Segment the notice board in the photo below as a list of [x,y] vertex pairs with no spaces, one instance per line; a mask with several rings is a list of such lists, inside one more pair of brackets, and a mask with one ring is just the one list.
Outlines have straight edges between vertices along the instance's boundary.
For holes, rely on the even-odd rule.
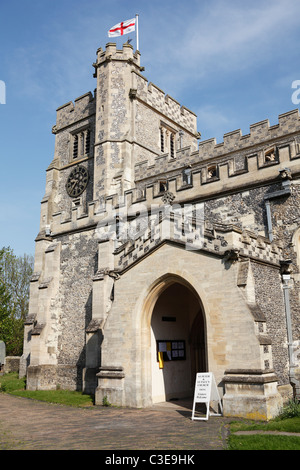
[[160,353],[164,361],[185,360],[186,358],[186,351],[185,340],[157,340],[157,361],[159,361],[159,353]]
[[[222,413],[222,405],[221,401],[216,384],[214,376],[210,371],[206,373],[197,373],[196,378],[194,396],[192,415],[192,420],[208,420],[209,416],[222,416],[222,414],[210,412],[210,401],[217,401]],[[196,407],[196,403],[202,403],[206,404],[206,417],[195,417]]]

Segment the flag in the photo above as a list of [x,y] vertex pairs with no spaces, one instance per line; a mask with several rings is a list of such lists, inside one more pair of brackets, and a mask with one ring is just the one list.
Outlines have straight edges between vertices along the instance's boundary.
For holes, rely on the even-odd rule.
[[117,24],[111,28],[108,32],[108,36],[111,37],[115,37],[130,33],[130,32],[135,31],[136,18],[134,18]]

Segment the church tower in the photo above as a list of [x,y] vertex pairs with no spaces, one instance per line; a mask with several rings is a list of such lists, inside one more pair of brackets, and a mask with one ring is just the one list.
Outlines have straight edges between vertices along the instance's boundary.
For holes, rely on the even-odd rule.
[[133,53],[132,45],[124,44],[122,51],[116,51],[116,44],[107,44],[105,52],[100,48],[97,52],[97,61],[94,65],[97,82],[97,100],[95,130],[94,192],[94,199],[99,199],[112,194],[121,194],[134,186],[134,154],[136,150],[135,141],[135,103],[133,99],[133,90],[136,89],[135,75],[141,72],[139,52]]
[[89,92],[57,108],[57,119],[52,131],[55,136],[55,146],[54,157],[46,172],[46,191],[41,203],[40,229],[36,241],[35,265],[31,283],[29,315],[26,321],[24,350],[21,371],[28,371],[28,388],[55,388],[57,383],[75,388],[82,387],[89,390],[88,382],[94,383],[96,373],[100,364],[101,329],[108,314],[113,284],[112,279],[107,273],[114,268],[113,252],[114,248],[110,242],[99,243],[97,232],[98,223],[106,216],[106,207],[113,201],[118,203],[129,193],[131,202],[140,198],[146,192],[142,183],[136,188],[136,179],[142,180],[139,175],[140,165],[154,165],[156,159],[163,158],[163,162],[173,164],[178,150],[188,146],[197,149],[196,115],[148,81],[142,74],[144,69],[140,65],[140,53],[127,43],[118,51],[115,43],[108,43],[105,50],[98,48],[96,61],[93,65],[96,88],[93,94]]

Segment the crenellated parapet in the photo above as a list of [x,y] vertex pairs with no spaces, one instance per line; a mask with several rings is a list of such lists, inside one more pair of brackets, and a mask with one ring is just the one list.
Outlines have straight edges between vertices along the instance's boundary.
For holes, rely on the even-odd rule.
[[[203,220],[200,224],[191,218],[190,220],[173,217],[169,217],[165,215],[158,220],[158,216],[153,216],[152,225],[150,218],[148,229],[144,230],[136,239],[126,240],[123,244],[119,243],[114,252],[115,258],[115,270],[120,274],[128,269],[134,264],[149,254],[163,243],[167,242],[176,244],[182,248],[194,252],[199,251],[222,258],[223,258],[225,263],[233,263],[243,260],[248,259],[269,264],[279,269],[282,256],[282,247],[280,243],[271,242],[266,238],[249,231],[244,231],[233,225],[207,224]],[[184,224],[184,232],[182,229]]]
[[[95,226],[112,211],[118,213],[120,207],[131,208],[133,215],[140,203],[149,211],[154,206],[164,205],[170,196],[173,204],[184,205],[194,201],[205,202],[265,185],[278,184],[290,178],[298,179],[300,172],[300,119],[298,109],[279,115],[278,124],[272,126],[265,120],[251,125],[249,134],[243,136],[240,129],[225,134],[223,142],[218,144],[214,138],[198,143],[196,115],[142,76],[139,51],[134,52],[131,44],[124,44],[122,50],[118,50],[115,43],[108,43],[105,50],[98,48],[96,61],[93,65],[97,79],[97,90],[94,95],[88,93],[58,108],[56,125],[53,130],[56,135],[55,159],[47,172],[46,196],[44,200],[40,236],[44,235],[45,227],[55,235],[76,231]],[[72,168],[80,164],[89,170],[89,186],[80,198],[68,198],[66,192],[66,182]],[[254,213],[248,218],[246,226],[263,231],[261,220],[257,226]],[[212,208],[213,213],[218,215],[218,220],[226,220],[228,209],[219,218],[216,208]],[[174,149],[170,152],[170,138],[173,134],[176,138]],[[165,145],[162,149],[160,129],[164,127]],[[229,218],[230,222],[235,223],[234,217]],[[242,226],[247,215],[243,215]]]
[[[210,185],[210,190],[219,192],[226,189],[237,188],[244,185],[279,177],[280,171],[286,167],[297,173],[299,172],[300,145],[300,122],[298,109],[279,116],[279,124],[270,127],[267,120],[250,126],[250,134],[243,136],[240,130],[225,134],[223,143],[217,144],[215,138],[199,143],[199,151],[192,151],[191,147],[186,147],[176,151],[175,158],[171,158],[168,154],[157,156],[152,164],[143,161],[135,165],[135,179],[138,185],[147,186],[154,183],[155,179],[164,178],[170,181],[176,191],[190,191],[191,195],[195,195],[195,187],[197,187],[200,194],[204,195],[208,190],[203,186]],[[189,169],[190,175],[188,180],[184,181],[184,171]]]
[[[190,153],[188,148],[182,150],[182,159],[178,168],[179,157],[176,162],[170,162],[168,173],[164,173],[162,167],[168,158],[160,157],[161,167],[152,167],[141,170],[142,179],[132,188],[123,192],[122,196],[117,193],[89,202],[86,208],[78,204],[73,206],[67,211],[60,211],[53,214],[50,223],[52,231],[57,234],[71,230],[79,230],[88,225],[98,224],[100,220],[108,216],[113,210],[116,216],[122,207],[131,211],[133,215],[139,211],[140,204],[147,212],[152,207],[162,206],[167,202],[177,205],[188,204],[192,201],[204,202],[211,199],[220,198],[228,194],[239,193],[254,188],[276,183],[283,190],[290,184],[291,178],[299,179],[299,170],[300,154],[296,136],[289,142],[285,142],[284,146],[278,149],[276,161],[262,163],[263,154],[257,153],[246,159],[245,169],[236,169],[234,156],[217,162],[214,167],[211,163],[203,162],[198,166],[194,165],[192,159],[194,154]],[[189,171],[189,180],[185,180],[185,168]],[[213,167],[214,173],[211,173]]]
[[205,207],[203,203],[195,203],[182,205],[174,203],[172,198],[158,201],[150,207],[145,203],[133,199],[134,193],[126,193],[126,198],[122,199],[112,196],[101,203],[90,204],[89,213],[80,215],[77,210],[73,210],[71,219],[62,220],[62,214],[58,213],[54,215],[52,227],[54,238],[65,233],[76,232],[83,230],[92,230],[94,238],[100,243],[113,239],[114,247],[115,269],[121,272],[125,270],[165,242],[175,243],[179,246],[190,251],[202,251],[223,258],[225,262],[234,262],[246,258],[273,265],[278,268],[283,257],[282,240],[271,241],[266,237],[229,223],[211,223],[209,219],[205,218]]
[[93,65],[95,70],[101,65],[108,62],[115,61],[125,61],[132,64],[136,65],[140,70],[140,55],[139,51],[134,52],[131,44],[124,43],[122,49],[120,50],[117,49],[116,43],[106,43],[106,49],[104,50],[100,47],[97,51],[97,60]]
[[96,102],[95,98],[90,91],[74,100],[74,102],[71,101],[61,106],[57,110],[57,117],[56,124],[51,131],[55,134],[59,131],[73,124],[83,120],[89,117],[95,113]]
[[250,133],[243,136],[240,129],[225,134],[223,143],[217,144],[216,139],[211,139],[204,141],[199,144],[199,159],[203,160],[210,159],[219,158],[225,154],[235,152],[239,152],[250,149],[251,147],[262,146],[267,149],[269,143],[272,144],[272,142],[288,135],[299,132],[300,128],[300,121],[299,110],[296,109],[278,116],[278,124],[271,126],[270,127],[269,120],[266,120],[250,125]]
[[145,105],[150,107],[165,116],[173,122],[180,126],[187,131],[196,136],[197,132],[197,118],[196,114],[184,106],[183,106],[176,100],[170,96],[165,94],[164,91],[152,83],[148,83],[147,79],[139,74],[136,74],[135,81],[136,79],[136,91],[135,98],[137,99]]
[[120,51],[118,50],[115,43],[107,43],[105,50],[99,48],[97,52],[97,60],[93,65],[95,69],[95,78],[97,75],[97,71],[103,70],[103,66],[113,63],[118,64],[125,63],[131,65],[132,80],[129,95],[131,100],[136,100],[159,113],[166,118],[180,126],[193,135],[197,135],[197,129],[196,114],[181,104],[169,95],[165,94],[159,87],[148,81],[146,77],[141,74],[144,70],[140,65],[140,55],[139,51],[134,52],[133,47],[129,44],[125,43]]

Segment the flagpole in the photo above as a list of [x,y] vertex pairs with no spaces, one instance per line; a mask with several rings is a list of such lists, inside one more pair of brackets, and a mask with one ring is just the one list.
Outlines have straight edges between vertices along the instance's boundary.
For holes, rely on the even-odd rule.
[[136,14],[136,47],[138,51],[139,49],[139,37],[138,22],[138,16],[140,15]]

